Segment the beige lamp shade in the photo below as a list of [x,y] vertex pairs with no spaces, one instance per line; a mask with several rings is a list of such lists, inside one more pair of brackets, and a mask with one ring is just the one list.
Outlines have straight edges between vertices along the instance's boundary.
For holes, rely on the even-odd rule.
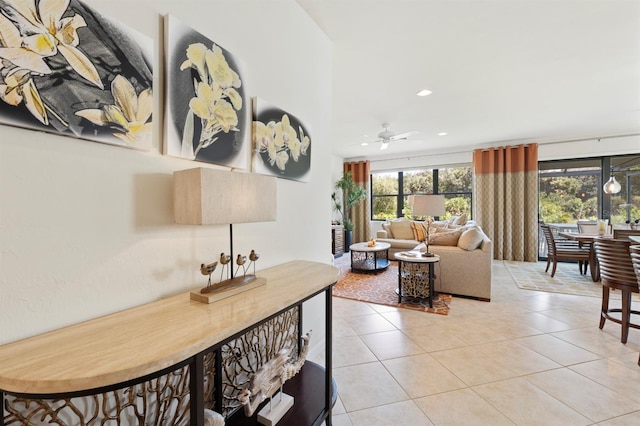
[[445,199],[444,195],[414,195],[409,197],[409,201],[413,207],[412,211],[414,216],[440,216],[445,214]]
[[204,168],[196,168],[174,172],[174,215],[176,223],[181,224],[201,225],[212,224],[228,224],[272,221],[276,221],[276,177],[251,173],[235,172]]

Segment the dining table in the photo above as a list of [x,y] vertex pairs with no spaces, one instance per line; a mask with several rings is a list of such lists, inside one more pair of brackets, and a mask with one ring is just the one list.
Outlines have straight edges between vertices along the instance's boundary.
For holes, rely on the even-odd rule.
[[596,238],[613,238],[613,234],[574,233],[576,232],[558,232],[558,236],[581,243],[584,245],[588,245],[589,249],[589,268],[591,277],[594,282],[600,281],[600,276],[594,244]]

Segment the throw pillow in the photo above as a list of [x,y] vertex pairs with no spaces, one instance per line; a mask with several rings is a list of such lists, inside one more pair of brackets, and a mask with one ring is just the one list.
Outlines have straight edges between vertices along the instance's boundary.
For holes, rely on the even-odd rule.
[[385,222],[382,224],[382,228],[387,234],[387,238],[393,238],[393,236],[389,222]]
[[430,245],[452,246],[456,246],[460,237],[462,234],[462,230],[453,230],[451,231],[445,231],[436,233],[430,235],[429,240]]
[[411,227],[413,232],[414,238],[414,240],[421,242],[425,241],[426,235],[426,230],[422,222],[411,221]]
[[397,220],[391,220],[390,225],[392,232],[393,238],[398,239],[413,240],[414,237],[411,225],[411,221],[404,219]]
[[456,216],[456,220],[452,223],[455,225],[459,225],[461,226],[466,224],[467,218],[464,214],[460,216]]
[[468,229],[463,232],[458,241],[457,246],[465,250],[470,251],[474,250],[479,248],[484,238],[484,234],[479,229],[474,227]]
[[459,218],[461,216],[453,216],[448,220],[448,224],[456,224],[456,222]]
[[[440,232],[445,231],[448,229],[448,223],[435,222],[431,222],[429,229],[429,233],[431,234]],[[424,226],[427,227],[426,223]]]

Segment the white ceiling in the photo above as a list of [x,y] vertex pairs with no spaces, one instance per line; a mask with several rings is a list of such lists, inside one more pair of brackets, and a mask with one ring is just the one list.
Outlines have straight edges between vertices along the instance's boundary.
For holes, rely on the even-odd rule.
[[[332,135],[333,153],[346,158],[385,156],[400,153],[450,150],[457,151],[518,141],[547,142],[640,133],[640,0],[296,0],[334,43]],[[396,133],[419,131],[410,140],[391,143],[387,151],[380,151],[380,143],[362,147],[361,142],[376,140],[383,122],[388,122]],[[419,97],[415,94],[425,87],[433,92],[429,97]],[[447,132],[447,136],[436,136],[440,132]]]

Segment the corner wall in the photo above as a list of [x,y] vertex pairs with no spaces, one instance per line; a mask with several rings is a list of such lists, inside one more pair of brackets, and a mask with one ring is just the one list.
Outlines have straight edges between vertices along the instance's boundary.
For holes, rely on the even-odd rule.
[[[172,14],[243,59],[247,65],[250,96],[260,97],[291,112],[309,124],[312,141],[311,182],[305,183],[277,179],[277,222],[234,225],[234,252],[243,254],[255,248],[261,255],[258,270],[296,259],[330,262],[331,183],[325,171],[330,163],[331,43],[295,1],[165,0],[86,0],[87,4],[105,16],[120,21],[154,39],[156,55],[154,63],[154,146],[149,153],[0,125],[0,345],[9,342],[200,287],[207,281],[199,272],[199,264],[213,260],[229,247],[229,226],[187,226],[173,224],[172,173],[177,170],[210,165],[162,156],[162,39],[162,14]],[[314,328],[314,346],[323,340],[323,301],[311,300],[305,312],[305,328]]]

